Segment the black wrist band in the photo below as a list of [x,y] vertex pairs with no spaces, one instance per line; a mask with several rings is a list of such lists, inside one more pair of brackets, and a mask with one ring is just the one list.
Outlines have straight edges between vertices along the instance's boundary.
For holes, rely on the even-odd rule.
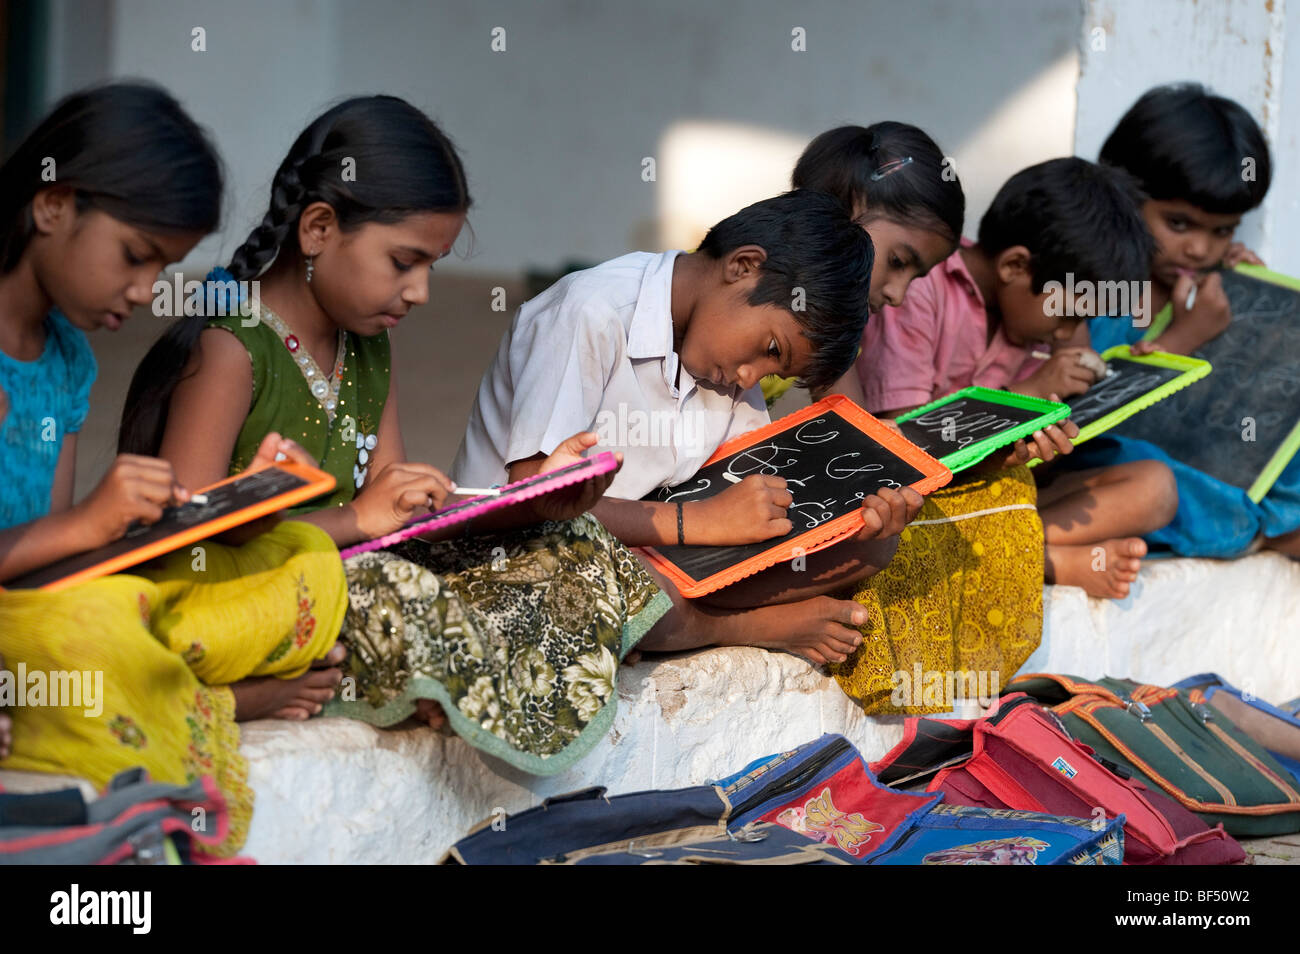
[[679,545],[684,545],[683,512],[683,503],[679,500],[676,504],[677,510],[677,537]]

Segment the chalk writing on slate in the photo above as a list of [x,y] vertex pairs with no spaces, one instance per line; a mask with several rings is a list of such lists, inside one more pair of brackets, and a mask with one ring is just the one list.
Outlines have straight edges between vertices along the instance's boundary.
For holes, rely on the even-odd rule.
[[1093,384],[1086,393],[1066,399],[1071,408],[1070,419],[1080,428],[1138,399],[1184,373],[1184,369],[1163,367],[1116,357],[1108,360],[1109,375]]
[[754,474],[783,477],[794,499],[786,514],[794,526],[787,535],[753,544],[720,547],[664,545],[654,549],[698,581],[748,560],[836,518],[860,509],[865,498],[883,487],[898,488],[912,484],[926,476],[834,412],[828,412],[702,468],[691,480],[679,485],[659,489],[646,496],[646,500],[668,502],[705,500],[729,488],[735,481]]
[[[1196,387],[1184,389],[1124,423],[1113,433],[1151,441],[1175,458],[1230,485],[1248,489],[1269,464],[1300,416],[1300,292],[1230,270],[1220,275],[1233,315],[1229,328],[1194,353],[1214,365],[1213,377]],[[1253,440],[1244,439],[1246,417],[1254,421]]]
[[941,458],[973,443],[997,435],[1042,416],[1042,409],[1023,408],[971,398],[961,398],[906,421],[899,421],[898,426],[907,439],[936,458]]
[[274,466],[207,489],[205,504],[190,502],[164,510],[163,516],[153,524],[134,526],[120,539],[103,547],[65,559],[18,578],[5,582],[4,587],[16,589],[40,587],[179,533],[197,525],[218,519],[307,484],[301,477]]

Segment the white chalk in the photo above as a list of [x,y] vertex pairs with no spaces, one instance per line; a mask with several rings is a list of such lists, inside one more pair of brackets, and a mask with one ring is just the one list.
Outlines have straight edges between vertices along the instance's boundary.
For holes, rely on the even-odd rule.
[[208,495],[200,493],[196,493],[191,495],[189,502],[201,505],[206,505],[208,502]]
[[1083,366],[1094,374],[1094,378],[1098,380],[1106,377],[1108,368],[1106,363],[1102,360],[1098,354],[1090,350],[1084,350],[1079,352],[1077,356],[1079,365]]
[[729,472],[724,472],[723,477],[731,483],[736,484],[741,482],[741,478]]
[[456,486],[455,493],[467,496],[498,496],[502,493],[501,488],[477,488]]

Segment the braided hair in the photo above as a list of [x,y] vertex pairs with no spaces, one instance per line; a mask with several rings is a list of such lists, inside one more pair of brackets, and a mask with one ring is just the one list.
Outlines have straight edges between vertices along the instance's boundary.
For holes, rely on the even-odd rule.
[[[463,167],[452,143],[433,121],[402,99],[390,95],[349,99],[324,113],[299,134],[272,180],[270,205],[262,221],[232,255],[229,270],[236,280],[250,280],[266,270],[282,250],[297,251],[297,223],[302,211],[313,202],[324,201],[334,209],[341,229],[347,230],[369,222],[395,222],[415,212],[465,212],[471,203]],[[355,174],[345,179],[341,170],[350,159]]]
[[[270,205],[263,218],[233,254],[227,270],[235,281],[251,281],[268,270],[280,255],[298,253],[297,228],[301,213],[314,202],[326,202],[333,208],[341,230],[347,231],[371,222],[395,223],[414,213],[467,211],[471,204],[463,166],[452,142],[428,116],[399,97],[380,95],[347,99],[323,113],[296,138],[272,179]],[[201,315],[178,319],[156,343],[137,368],[128,393],[119,434],[119,452],[156,455],[165,432],[168,404],[208,318]]]
[[887,120],[867,127],[852,125],[839,127],[820,134],[807,146],[797,162],[792,177],[792,187],[829,192],[856,214],[863,214],[865,223],[877,217],[941,234],[954,246],[958,245],[964,225],[965,196],[956,172],[932,138],[916,126]]

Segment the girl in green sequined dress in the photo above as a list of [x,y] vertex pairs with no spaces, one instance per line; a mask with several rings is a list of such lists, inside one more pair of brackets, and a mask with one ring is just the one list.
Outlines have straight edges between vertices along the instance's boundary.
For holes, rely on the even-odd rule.
[[[388,335],[410,308],[427,300],[430,267],[449,252],[465,221],[470,200],[460,159],[442,131],[420,111],[394,96],[348,100],[323,114],[298,137],[274,177],[270,210],[233,256],[226,279],[261,282],[252,315],[189,319],[173,327],[140,367],[124,419],[123,438],[137,448],[156,448],[188,486],[203,486],[239,470],[260,436],[273,429],[296,442],[293,452],[336,476],[335,493],[290,515],[324,528],[339,547],[387,534],[446,502],[455,489],[440,470],[405,459]],[[546,775],[566,768],[606,733],[614,717],[616,672],[623,657],[649,633],[645,647],[669,649],[710,641],[719,623],[664,589],[642,562],[586,513],[613,478],[608,476],[478,518],[469,534],[453,541],[419,538],[346,560],[350,605],[340,636],[348,651],[342,693],[325,688],[283,702],[292,718],[325,711],[388,726],[414,715],[437,726],[445,722],[475,746],[528,771]],[[543,466],[547,470],[574,461],[597,442],[593,433],[566,440]]]

